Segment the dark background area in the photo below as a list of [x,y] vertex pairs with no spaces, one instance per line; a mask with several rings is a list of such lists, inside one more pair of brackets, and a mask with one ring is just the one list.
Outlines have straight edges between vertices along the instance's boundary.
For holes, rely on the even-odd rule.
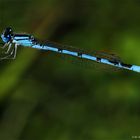
[[[45,52],[29,48],[19,47],[16,60],[10,60],[0,61],[0,140],[128,140],[133,138],[133,136],[140,136],[140,77],[139,73],[123,70],[112,69],[111,67],[97,66],[93,63],[91,68],[87,67],[89,62],[78,62],[77,60],[67,61],[67,58],[50,52]],[[140,15],[140,0],[50,0],[0,0],[0,33],[6,26],[11,26],[15,32],[25,32],[33,35],[37,38],[44,40],[48,39],[52,41],[81,48],[92,50],[103,50],[115,53],[122,58],[124,62],[132,64],[140,65]]]

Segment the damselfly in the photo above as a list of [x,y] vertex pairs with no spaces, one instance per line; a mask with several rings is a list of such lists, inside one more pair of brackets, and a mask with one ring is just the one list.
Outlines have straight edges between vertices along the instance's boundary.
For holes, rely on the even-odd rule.
[[[42,44],[36,39],[32,35],[28,34],[20,34],[14,33],[12,29],[9,27],[7,27],[3,32],[1,35],[1,37],[4,43],[5,43],[2,48],[4,48],[8,47],[8,48],[5,53],[6,54],[8,54],[5,57],[1,58],[0,59],[14,59],[16,58],[17,48],[19,45],[21,46],[34,48],[49,51],[53,51],[59,53],[68,55],[80,58],[81,59],[85,59],[90,60],[95,62],[104,64],[109,65],[123,69],[125,69],[133,71],[140,72],[140,66],[139,66],[128,64],[123,63],[122,61],[115,56],[104,52],[97,51],[91,52],[93,53],[88,53],[80,49],[77,49],[72,47],[60,45],[47,41],[47,43]],[[14,45],[14,47],[11,51],[12,45]]]

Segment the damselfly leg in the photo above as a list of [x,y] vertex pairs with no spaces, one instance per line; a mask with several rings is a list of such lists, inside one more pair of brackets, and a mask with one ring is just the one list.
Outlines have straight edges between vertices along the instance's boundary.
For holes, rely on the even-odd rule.
[[10,43],[6,52],[4,53],[7,54],[10,52],[12,45],[11,43]]
[[8,45],[9,47],[10,42],[9,40],[9,42],[4,44],[1,48],[3,48],[3,49],[7,47]]
[[[6,52],[3,53],[5,54],[9,54],[7,56],[0,58],[0,60],[9,59],[15,59],[16,58],[17,50],[17,44],[15,44],[13,48],[12,47],[12,43],[5,43],[7,44],[2,47],[3,49],[8,46],[8,48]],[[10,49],[12,48],[12,50]]]

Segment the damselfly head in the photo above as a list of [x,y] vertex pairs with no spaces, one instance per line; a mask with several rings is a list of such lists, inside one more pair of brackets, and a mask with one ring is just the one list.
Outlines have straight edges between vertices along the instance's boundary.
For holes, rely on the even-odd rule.
[[6,43],[10,41],[12,37],[13,33],[12,29],[10,28],[12,27],[7,27],[3,32],[1,36],[1,37],[4,43],[5,42]]

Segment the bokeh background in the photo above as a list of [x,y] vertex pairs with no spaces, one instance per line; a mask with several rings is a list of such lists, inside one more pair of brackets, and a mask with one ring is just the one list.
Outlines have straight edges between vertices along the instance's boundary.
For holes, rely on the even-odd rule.
[[[140,74],[134,72],[123,70],[115,70],[109,67],[106,68],[98,66],[88,68],[77,61],[68,61],[55,53],[45,52],[29,48],[19,47],[17,58],[13,60],[0,61],[0,140],[125,140],[134,139],[140,135]],[[140,65],[140,15],[140,0],[50,0],[0,0],[0,33],[5,27],[10,26],[17,32],[26,32],[32,34],[37,38],[44,40],[48,39],[52,41],[74,46],[81,48],[93,50],[105,50],[114,52],[121,57],[123,61],[127,63]]]

